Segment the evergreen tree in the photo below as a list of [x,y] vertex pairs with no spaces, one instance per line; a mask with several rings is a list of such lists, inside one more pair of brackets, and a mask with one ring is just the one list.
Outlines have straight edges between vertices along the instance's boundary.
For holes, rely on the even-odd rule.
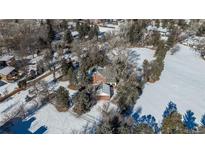
[[149,125],[145,124],[139,124],[133,127],[133,134],[154,134],[155,133],[151,127]]
[[164,19],[160,21],[162,21],[162,26],[163,28],[167,27],[169,22],[168,19]]
[[143,62],[143,74],[144,80],[145,82],[149,81],[150,71],[151,70],[150,65],[147,59],[146,58]]
[[185,126],[191,134],[192,133],[194,129],[195,131],[197,127],[198,126],[196,122],[195,123],[196,118],[194,117],[194,113],[190,110],[188,110],[183,117],[183,122]]
[[128,40],[131,44],[135,44],[140,43],[141,40],[142,42],[143,37],[147,24],[148,23],[144,20],[133,20],[130,26],[129,25],[127,36]]
[[79,115],[81,115],[85,113],[91,109],[97,102],[96,95],[96,91],[92,86],[88,86],[82,90],[77,92],[77,94],[73,97],[73,101],[75,104],[74,108],[73,109],[74,113],[75,112]]
[[[62,71],[63,75],[67,75],[69,70],[73,70],[72,62],[68,62],[64,59],[63,59],[61,64],[62,68]],[[72,73],[72,72],[71,71],[71,73]]]
[[132,118],[134,119],[135,125],[141,127],[141,126],[145,126],[145,125],[149,127],[151,130],[152,128],[152,132],[157,133],[159,133],[160,129],[158,126],[158,125],[154,116],[150,115],[146,115],[140,116],[139,112],[136,112],[132,114]]
[[161,20],[157,19],[155,21],[155,25],[158,29],[160,26],[160,21]]
[[205,114],[204,114],[201,119],[201,125],[198,129],[198,133],[201,134],[205,134]]
[[205,34],[205,23],[203,23],[199,28],[196,34],[198,36],[204,36]]
[[201,123],[204,128],[205,126],[205,114],[204,114],[201,119]]
[[163,119],[162,123],[161,132],[164,134],[182,134],[186,133],[186,130],[183,123],[181,119],[182,119],[181,113],[180,115],[178,112],[174,112],[172,113],[168,116],[164,118]]
[[166,118],[167,117],[174,112],[177,112],[177,108],[176,104],[171,101],[170,101],[163,114],[163,118]]
[[58,110],[61,111],[66,111],[70,106],[70,102],[69,91],[64,88],[65,87],[60,86],[56,92],[56,101],[55,105]]
[[48,41],[50,45],[51,43],[55,38],[55,30],[54,32],[53,27],[51,22],[53,22],[51,20],[47,20],[48,34]]
[[67,30],[65,36],[65,41],[68,43],[72,43],[73,39],[73,38],[72,34],[70,30]]
[[182,29],[184,30],[187,29],[188,25],[184,19],[179,19],[178,22],[178,24],[181,28]]
[[176,31],[178,31],[176,27],[173,27],[170,32],[170,34],[167,40],[167,44],[168,48],[171,48],[177,43],[178,39],[178,32]]
[[154,31],[151,37],[152,39],[151,44],[154,46],[158,46],[158,43],[159,45],[161,35],[160,34],[158,31]]
[[133,107],[136,102],[136,101],[139,96],[139,89],[142,88],[137,80],[137,78],[136,74],[131,74],[133,75],[129,77],[127,81],[125,81],[121,84],[118,85],[117,90],[117,94],[115,98],[114,99],[114,104],[115,102],[118,106],[121,114],[128,115],[131,113]]

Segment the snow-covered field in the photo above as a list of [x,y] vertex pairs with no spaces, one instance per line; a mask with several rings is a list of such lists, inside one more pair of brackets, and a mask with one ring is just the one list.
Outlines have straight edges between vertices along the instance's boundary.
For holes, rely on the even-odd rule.
[[190,109],[194,112],[198,122],[200,121],[201,117],[205,112],[205,61],[201,59],[199,55],[190,48],[180,44],[180,50],[173,55],[167,54],[165,60],[165,67],[161,75],[160,80],[154,83],[150,83],[146,84],[142,95],[135,105],[135,109],[142,108],[142,114],[151,114],[156,117],[156,118],[160,123],[162,119],[163,110],[164,111],[169,101],[173,101],[177,104],[178,110],[181,114],[185,114],[186,110]]

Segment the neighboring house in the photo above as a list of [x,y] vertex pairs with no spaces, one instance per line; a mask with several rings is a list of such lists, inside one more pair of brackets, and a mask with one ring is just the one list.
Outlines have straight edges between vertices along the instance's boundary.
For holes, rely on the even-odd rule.
[[113,90],[112,86],[111,86],[107,84],[100,84],[98,88],[97,89],[97,100],[110,100],[110,98],[111,98],[113,94]]
[[1,79],[2,79],[9,82],[9,81],[13,81],[17,79],[18,77],[18,73],[15,69],[15,68],[10,66],[6,66],[6,67],[0,70],[0,75]]
[[7,66],[14,66],[16,62],[14,56],[6,55],[2,56],[0,58],[0,68],[3,68]]
[[107,67],[103,68],[102,67],[98,67],[97,69],[96,67],[96,71],[93,74],[92,78],[93,84],[107,83],[108,84],[115,86],[116,84],[115,74],[111,67]]
[[92,76],[92,82],[93,84],[97,84],[106,83],[106,79],[102,74],[97,71],[98,72],[94,72]]

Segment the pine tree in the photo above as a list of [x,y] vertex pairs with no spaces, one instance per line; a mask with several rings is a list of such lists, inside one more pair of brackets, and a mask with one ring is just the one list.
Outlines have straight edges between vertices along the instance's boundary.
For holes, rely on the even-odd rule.
[[55,30],[54,32],[53,27],[51,23],[51,20],[47,20],[48,32],[48,41],[50,45],[51,43],[55,38]]
[[160,26],[160,20],[158,19],[156,20],[155,21],[155,25],[158,29]]
[[127,36],[128,40],[131,44],[136,44],[141,42],[142,41],[146,26],[147,26],[147,24],[146,20],[133,20],[131,24],[128,28]]
[[158,46],[158,43],[159,45],[161,35],[160,34],[158,31],[154,31],[151,37],[152,39],[152,45],[154,46]]
[[67,30],[65,36],[65,41],[68,43],[72,43],[73,39],[73,37],[70,30]]
[[197,36],[201,36],[205,35],[205,23],[203,23],[199,28],[196,34]]
[[58,110],[61,111],[66,111],[70,106],[70,104],[69,91],[64,88],[65,87],[60,86],[56,92],[56,101],[55,105]]
[[96,96],[96,92],[95,88],[91,87],[93,86],[88,85],[87,87],[80,91],[80,89],[77,93],[73,98],[73,101],[75,105],[73,109],[73,111],[77,113],[79,115],[81,115],[85,113],[91,109],[97,102]]
[[170,32],[170,34],[167,40],[167,44],[168,48],[171,48],[177,43],[178,39],[178,31],[176,27],[173,27]]
[[205,134],[205,114],[204,114],[201,119],[201,125],[198,129],[198,133],[201,134]]
[[205,126],[205,114],[204,114],[201,119],[201,123],[204,128]]
[[180,19],[178,20],[178,24],[184,31],[188,26],[188,25],[184,19]]
[[149,125],[145,124],[139,124],[137,125],[132,128],[133,130],[133,134],[154,134],[155,133],[151,127]]
[[149,63],[147,59],[146,58],[143,62],[143,74],[144,80],[145,82],[149,81],[150,71],[151,69]]
[[194,117],[194,113],[190,110],[188,110],[183,117],[183,122],[185,126],[191,134],[195,129],[196,131],[197,126],[198,126],[196,122],[195,123],[196,118]]
[[177,108],[176,104],[171,101],[170,101],[163,114],[163,118],[166,118],[167,117],[174,112],[177,112]]
[[118,91],[116,97],[114,99],[114,104],[115,102],[118,106],[121,114],[128,115],[131,113],[133,107],[136,102],[136,101],[139,96],[139,89],[142,88],[137,80],[137,78],[136,74],[131,74],[133,75],[129,77],[127,81],[124,81],[124,83],[118,85],[117,90]]
[[181,119],[182,119],[181,113],[180,115],[178,112],[172,112],[170,115],[164,118],[163,119],[162,123],[161,132],[164,134],[185,134],[186,132],[186,130],[183,123]]

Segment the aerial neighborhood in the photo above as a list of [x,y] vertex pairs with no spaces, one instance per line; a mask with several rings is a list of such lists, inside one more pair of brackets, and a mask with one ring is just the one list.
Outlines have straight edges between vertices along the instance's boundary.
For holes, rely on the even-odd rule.
[[108,134],[157,134],[162,133],[166,134],[205,133],[205,94],[201,89],[205,88],[205,70],[199,68],[205,67],[205,20],[149,19],[82,19],[20,19],[18,20],[0,20],[0,133],[29,134],[41,134],[48,133],[52,134],[73,133]]

